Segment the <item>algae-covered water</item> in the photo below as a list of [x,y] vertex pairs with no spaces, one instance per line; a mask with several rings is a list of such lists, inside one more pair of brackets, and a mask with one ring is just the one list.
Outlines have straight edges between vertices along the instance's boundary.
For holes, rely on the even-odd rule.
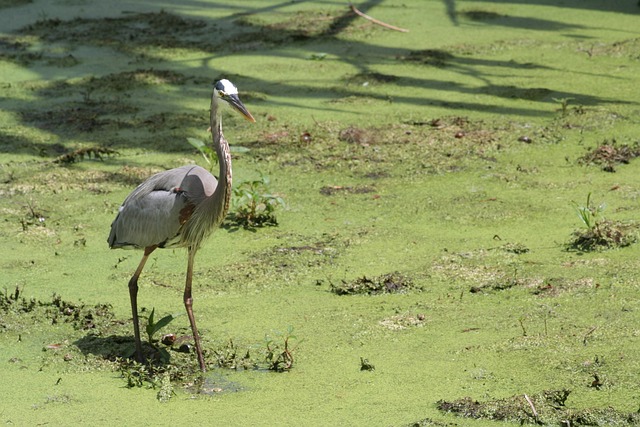
[[[0,309],[0,422],[9,425],[255,425],[470,426],[531,423],[554,425],[627,425],[638,423],[640,351],[637,221],[640,210],[639,135],[640,36],[637,1],[370,1],[353,5],[378,20],[409,30],[400,33],[360,17],[344,2],[270,2],[32,1],[0,0],[0,231],[2,258]],[[182,301],[187,254],[181,250],[157,250],[141,276],[139,299],[144,332],[148,317],[178,316],[153,337],[157,361],[149,368],[129,362],[133,341],[127,282],[141,258],[139,251],[109,250],[105,239],[120,204],[136,185],[154,173],[191,162],[210,167],[186,138],[206,140],[211,82],[222,77],[233,80],[257,124],[224,112],[225,135],[233,147],[234,186],[269,177],[259,196],[281,197],[285,206],[276,205],[277,226],[245,228],[229,219],[204,245],[197,255],[194,277],[194,308],[210,370],[200,378]],[[158,341],[167,333],[178,338],[173,346]]]

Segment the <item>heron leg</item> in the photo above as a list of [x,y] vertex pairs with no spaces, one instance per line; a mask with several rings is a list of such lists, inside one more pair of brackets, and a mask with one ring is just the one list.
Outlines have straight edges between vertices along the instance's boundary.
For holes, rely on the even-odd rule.
[[137,300],[138,286],[137,282],[140,275],[149,256],[158,246],[150,246],[144,249],[144,254],[134,274],[129,281],[129,290],[133,320],[135,342],[136,360],[141,363],[144,363],[144,359],[140,334],[139,321],[138,315]]
[[188,261],[186,281],[184,293],[184,303],[190,323],[195,344],[198,361],[202,372],[206,372],[206,366],[205,364],[201,346],[200,339],[197,329],[192,307],[193,306],[192,289],[192,279],[194,260],[196,251],[193,247],[189,247],[188,252]]

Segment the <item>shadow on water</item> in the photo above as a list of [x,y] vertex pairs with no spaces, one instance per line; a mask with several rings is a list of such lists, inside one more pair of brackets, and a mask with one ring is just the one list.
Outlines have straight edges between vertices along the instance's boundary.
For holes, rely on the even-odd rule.
[[[43,83],[34,85],[32,93],[36,100],[11,100],[11,109],[23,125],[69,140],[77,139],[111,147],[137,147],[176,152],[188,150],[188,145],[173,135],[179,129],[206,127],[206,115],[179,107],[184,97],[208,97],[211,80],[229,76],[259,104],[274,94],[286,94],[287,101],[268,101],[274,105],[295,107],[299,111],[326,110],[338,114],[349,109],[349,105],[333,102],[342,99],[362,99],[363,94],[357,85],[340,84],[323,87],[280,79],[275,82],[252,76],[231,76],[210,68],[211,59],[222,62],[226,56],[257,54],[267,57],[300,59],[287,48],[318,46],[341,63],[349,64],[361,74],[371,74],[376,66],[396,62],[421,67],[443,67],[455,75],[470,77],[480,83],[477,88],[447,79],[406,77],[382,83],[390,88],[397,87],[450,92],[468,96],[459,101],[443,101],[442,97],[397,95],[392,97],[379,91],[366,94],[367,99],[411,106],[439,106],[456,111],[481,111],[504,115],[537,116],[547,114],[553,98],[573,98],[585,105],[607,104],[619,101],[582,93],[496,84],[491,81],[501,75],[508,76],[523,69],[560,71],[548,65],[484,59],[443,51],[441,59],[424,57],[425,52],[383,46],[365,38],[345,41],[340,37],[350,31],[358,17],[346,7],[329,11],[291,12],[289,1],[258,8],[235,7],[236,13],[220,19],[193,18],[163,11],[125,14],[108,18],[40,19],[10,35],[0,37],[0,59],[39,70]],[[491,12],[474,11],[458,12],[454,0],[444,0],[450,17],[508,27],[552,31],[582,29],[586,27],[531,17],[510,17]],[[40,140],[13,134],[9,128],[0,131],[0,152],[36,154],[42,157],[55,157],[70,149],[63,143],[50,144],[45,136]],[[73,56],[74,50],[82,46],[113,53],[128,59],[127,71],[95,76]],[[629,5],[618,2],[569,2],[565,7],[582,7],[603,10],[633,12]],[[200,66],[193,69],[171,59],[172,51],[198,53]],[[535,102],[526,108],[507,107],[492,98],[524,99]],[[57,80],[50,74],[52,67],[64,68],[77,78],[71,80]],[[259,14],[276,11],[282,19],[276,22],[265,22]],[[370,0],[357,6],[364,11],[381,5],[383,0]],[[188,2],[182,8],[205,7],[201,2]],[[303,101],[311,97],[321,102],[310,107]],[[71,47],[70,53],[59,54],[60,45]],[[538,0],[540,5],[553,5],[551,1]],[[170,63],[172,70],[163,70],[161,65]],[[159,91],[159,84],[173,89]],[[568,72],[585,73],[581,69]]]
[[[135,346],[133,336],[112,335],[106,336],[100,336],[89,334],[73,342],[84,355],[92,355],[107,360],[114,360],[117,358],[127,358],[133,355],[135,350]],[[145,346],[145,350],[150,346]]]
[[[112,361],[131,358],[135,349],[133,337],[129,336],[113,335],[103,337],[89,334],[73,342],[84,355],[92,355],[103,359]],[[235,381],[230,380],[227,375],[224,374],[222,369],[208,371],[203,375],[200,373],[196,373],[193,380],[186,383],[185,388],[189,393],[209,395],[215,395],[223,393],[230,393],[243,391],[247,388]],[[144,341],[143,343],[143,350],[146,356],[152,359],[156,358],[157,354],[157,350]],[[155,360],[154,365],[165,367],[168,363]],[[225,369],[226,373],[232,372]]]
[[[619,1],[595,0],[583,1],[563,2],[560,4],[554,0],[494,0],[487,2],[486,1],[478,2],[484,7],[492,3],[496,5],[507,5],[511,6],[520,4],[559,7],[570,9],[582,9],[609,12],[636,14],[640,14],[640,6],[635,0]],[[509,17],[492,12],[488,12],[479,8],[475,10],[471,5],[471,10],[459,11],[456,0],[442,0],[447,12],[447,15],[452,22],[457,25],[459,24],[458,16],[462,15],[472,20],[479,20],[499,18],[507,18],[502,22],[496,24],[500,25],[511,26],[536,30],[549,29],[563,29],[569,27],[564,24],[557,21],[542,20],[534,18]],[[464,2],[467,6],[476,2]]]

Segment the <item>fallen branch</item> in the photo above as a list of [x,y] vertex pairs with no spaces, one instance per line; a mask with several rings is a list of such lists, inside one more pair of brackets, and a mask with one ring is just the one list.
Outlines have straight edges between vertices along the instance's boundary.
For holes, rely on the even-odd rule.
[[524,397],[532,409],[533,415],[536,421],[538,420],[538,414],[536,409],[532,401],[527,394],[524,394]]
[[351,3],[350,2],[350,7],[353,12],[358,15],[376,24],[389,29],[401,32],[408,32],[409,30],[391,25],[378,20],[366,14],[365,14],[359,10]]

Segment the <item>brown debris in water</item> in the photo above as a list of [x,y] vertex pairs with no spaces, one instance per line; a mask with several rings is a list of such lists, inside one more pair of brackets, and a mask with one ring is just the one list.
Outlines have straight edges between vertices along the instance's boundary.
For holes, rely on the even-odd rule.
[[56,158],[53,162],[61,164],[69,164],[78,162],[88,158],[88,159],[93,158],[98,160],[102,160],[103,156],[111,156],[119,154],[118,152],[112,149],[104,147],[85,147],[64,154]]
[[371,278],[364,276],[348,282],[343,279],[340,284],[331,284],[331,291],[338,295],[345,295],[366,294],[371,295],[389,293],[398,293],[417,288],[417,287],[409,277],[399,272],[394,272]]
[[569,409],[566,405],[566,400],[572,391],[565,389],[560,390],[547,390],[534,395],[520,394],[505,398],[481,402],[470,397],[466,397],[452,401],[439,400],[436,407],[441,411],[454,414],[466,418],[513,422],[521,424],[589,426],[624,425],[637,425],[640,421],[640,413],[627,413],[619,411],[611,407],[599,408]]
[[629,164],[631,160],[640,156],[640,140],[631,145],[625,144],[619,144],[613,139],[610,141],[605,140],[602,144],[578,159],[578,164],[589,165],[597,165],[601,166],[602,170],[608,172],[615,172],[615,166],[622,164]]

